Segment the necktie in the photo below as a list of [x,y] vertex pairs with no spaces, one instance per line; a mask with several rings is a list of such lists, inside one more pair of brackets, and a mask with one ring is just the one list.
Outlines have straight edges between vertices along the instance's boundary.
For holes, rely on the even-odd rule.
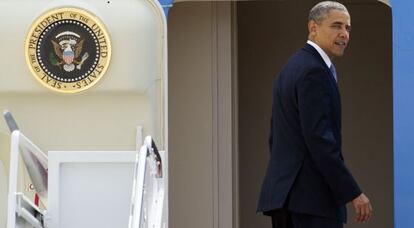
[[337,82],[337,78],[336,69],[333,63],[332,62],[330,69],[336,82]]

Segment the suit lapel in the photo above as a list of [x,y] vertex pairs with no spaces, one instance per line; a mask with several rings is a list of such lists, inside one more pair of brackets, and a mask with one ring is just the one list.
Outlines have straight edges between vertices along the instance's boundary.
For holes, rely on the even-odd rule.
[[[316,49],[312,46],[306,43],[303,49],[303,50],[312,54],[320,63],[324,68],[326,72],[330,79],[331,85],[333,89],[333,94],[335,95],[337,103],[337,114],[339,118],[337,119],[341,120],[341,98],[338,85],[337,84],[331,71],[328,67],[323,59]],[[341,124],[339,120],[338,123],[338,129],[341,129]]]
[[338,97],[340,96],[339,92],[339,88],[336,81],[335,82],[334,76],[330,69],[328,67],[323,59],[317,50],[312,46],[307,43],[306,43],[302,50],[304,50],[312,54],[323,66],[326,72],[330,77],[331,84],[332,84],[335,89],[338,96]]

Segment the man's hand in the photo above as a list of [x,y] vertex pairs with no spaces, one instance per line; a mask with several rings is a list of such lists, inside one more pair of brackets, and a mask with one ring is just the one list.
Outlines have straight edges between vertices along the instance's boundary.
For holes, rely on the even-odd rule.
[[371,204],[368,198],[362,193],[362,194],[353,200],[352,199],[352,204],[355,210],[356,214],[356,216],[355,221],[359,223],[362,222],[368,221],[372,215],[373,211]]

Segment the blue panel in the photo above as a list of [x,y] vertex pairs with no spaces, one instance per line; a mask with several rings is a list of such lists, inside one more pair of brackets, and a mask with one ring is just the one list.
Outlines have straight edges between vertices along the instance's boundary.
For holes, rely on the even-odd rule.
[[172,7],[173,1],[174,0],[159,0],[160,3],[164,10],[164,12],[167,18],[168,18],[169,9]]
[[395,228],[403,228],[414,227],[414,221],[413,217],[414,209],[414,66],[414,28],[413,23],[414,1],[400,0],[392,0],[393,28],[393,85],[394,107],[394,161],[395,211]]

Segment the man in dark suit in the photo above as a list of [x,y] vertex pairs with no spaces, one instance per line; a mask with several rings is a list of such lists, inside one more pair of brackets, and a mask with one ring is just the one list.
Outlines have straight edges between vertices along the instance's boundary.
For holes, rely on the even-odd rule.
[[349,40],[350,26],[350,16],[345,6],[336,2],[326,1],[316,5],[310,10],[308,25],[309,34],[307,42],[303,48],[293,55],[274,82],[272,110],[271,131],[269,142],[271,156],[269,161],[258,204],[258,211],[271,216],[273,227],[312,228],[342,228],[347,219],[345,205],[351,201],[356,211],[356,222],[363,222],[368,221],[372,214],[372,208],[368,198],[363,194],[344,162],[341,147],[341,104],[335,69],[331,61],[335,58],[342,56]]

